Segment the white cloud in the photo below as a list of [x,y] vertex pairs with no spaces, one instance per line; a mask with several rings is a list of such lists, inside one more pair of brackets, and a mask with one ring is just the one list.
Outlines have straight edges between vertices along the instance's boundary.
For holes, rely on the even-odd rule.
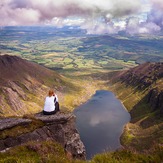
[[87,29],[88,34],[97,34],[108,33],[112,34],[124,30],[130,34],[143,33],[148,33],[155,32],[159,31],[163,29],[163,0],[113,0],[65,0],[61,0],[57,1],[53,0],[0,0],[0,26],[13,25],[32,25],[45,24],[54,25],[58,27],[61,27],[66,25],[75,26],[77,25],[84,29]]
[[[1,0],[0,5],[0,15],[1,15],[0,19],[4,18],[5,20],[4,22],[0,21],[0,25],[8,25],[12,22],[15,22],[15,24],[21,24],[22,21],[22,25],[27,24],[33,24],[45,21],[51,21],[54,17],[65,18],[72,16],[84,17],[88,18],[89,17],[93,19],[94,18],[100,17],[102,16],[108,19],[108,15],[110,15],[110,17],[121,17],[125,15],[131,14],[138,11],[141,5],[139,0],[135,1],[127,0],[113,0],[115,1],[109,0],[95,0],[97,1],[91,0],[61,0],[57,1],[51,0],[17,0]],[[18,12],[18,14],[15,13]],[[24,15],[27,14],[27,16]]]
[[128,20],[126,27],[126,31],[130,34],[132,35],[137,34],[148,33],[152,33],[157,32],[161,30],[161,27],[152,22],[142,22],[137,18],[132,18]]
[[47,20],[46,23],[46,25],[53,25],[60,28],[60,27],[67,26],[81,26],[85,21],[85,19],[83,18],[70,17],[64,18],[66,19],[62,18],[55,17],[50,21]]
[[111,22],[106,24],[107,23],[97,22],[93,23],[95,22],[87,22],[82,26],[81,27],[82,29],[86,29],[87,30],[87,34],[106,34],[104,33],[114,34],[118,33],[119,29],[118,27],[114,26],[113,22],[112,24]]
[[159,9],[163,9],[163,1],[161,0],[150,0],[150,1],[154,7]]
[[113,111],[109,111],[105,112],[102,112],[97,115],[93,114],[95,115],[91,115],[91,117],[89,121],[89,125],[93,126],[91,127],[96,127],[98,125],[102,123],[106,124],[107,123],[111,124],[115,124],[119,122],[119,117],[120,115]]

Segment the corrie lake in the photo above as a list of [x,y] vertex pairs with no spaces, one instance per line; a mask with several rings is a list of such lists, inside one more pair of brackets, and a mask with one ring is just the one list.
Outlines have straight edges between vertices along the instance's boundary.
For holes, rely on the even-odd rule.
[[102,90],[98,90],[92,97],[91,99],[84,104],[83,104],[76,109],[75,109],[74,113],[76,116],[76,126],[80,134],[81,139],[83,142],[86,148],[87,159],[88,159],[92,158],[95,154],[100,153],[107,151],[113,151],[117,149],[121,146],[120,141],[120,137],[123,131],[123,129],[124,125],[130,121],[130,115],[126,110],[120,101],[116,97],[113,93],[108,91]]

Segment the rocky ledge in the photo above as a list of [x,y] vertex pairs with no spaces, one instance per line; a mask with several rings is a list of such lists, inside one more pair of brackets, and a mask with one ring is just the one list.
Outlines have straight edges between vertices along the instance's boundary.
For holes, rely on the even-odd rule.
[[53,140],[58,142],[64,147],[65,151],[69,154],[74,158],[81,159],[85,159],[86,157],[86,153],[85,148],[81,140],[78,132],[75,127],[75,115],[71,114],[58,113],[54,115],[46,116],[41,113],[39,113],[33,116],[27,116],[23,118],[4,118],[0,119],[0,151],[3,151],[9,148],[16,146],[21,145],[30,141],[36,141],[36,142],[40,141]]

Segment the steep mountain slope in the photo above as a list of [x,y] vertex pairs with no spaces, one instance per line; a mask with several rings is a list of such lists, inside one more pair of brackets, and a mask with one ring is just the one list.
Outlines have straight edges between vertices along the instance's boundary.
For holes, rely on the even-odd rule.
[[112,83],[111,89],[114,91],[121,100],[131,114],[131,122],[126,126],[125,131],[122,137],[122,141],[123,145],[131,147],[140,151],[146,150],[151,148],[152,146],[163,143],[163,85],[163,63],[145,63],[129,70],[118,72],[114,74],[110,74],[110,79],[111,78],[109,83]]
[[24,60],[18,57],[14,56],[2,55],[4,56],[0,56],[0,108],[0,112],[1,116],[21,115],[24,114],[29,113],[33,113],[41,110],[43,106],[44,100],[45,97],[49,88],[54,88],[56,91],[63,92],[65,88],[66,84],[71,88],[72,85],[67,82],[67,83],[64,82],[65,78],[61,76],[55,72],[46,68],[35,63]]
[[118,82],[118,80],[126,86],[130,86],[134,88],[135,92],[136,91],[144,92],[144,96],[146,93],[146,99],[145,97],[146,102],[150,104],[151,108],[160,110],[160,114],[163,115],[163,63],[145,63],[143,64],[138,66],[122,73],[118,74],[115,78]]
[[145,63],[129,70],[120,76],[121,80],[125,82],[125,83],[133,86],[137,86],[142,89],[150,86],[155,83],[157,83],[155,82],[163,77],[163,63]]

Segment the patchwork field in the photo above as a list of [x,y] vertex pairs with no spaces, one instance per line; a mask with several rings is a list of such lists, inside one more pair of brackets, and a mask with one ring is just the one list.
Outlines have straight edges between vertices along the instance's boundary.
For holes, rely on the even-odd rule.
[[21,56],[21,57],[38,63],[59,71],[64,73],[73,69],[78,70],[84,69],[91,70],[93,69],[98,70],[114,70],[128,68],[135,66],[137,64],[142,63],[147,61],[162,62],[163,60],[163,50],[162,43],[163,39],[161,35],[149,38],[147,36],[131,37],[116,35],[112,36],[102,35],[104,36],[91,35],[87,35],[81,30],[77,28],[72,30],[67,27],[59,29],[51,27],[6,27],[1,29],[0,38],[0,55],[6,54],[13,55]]

